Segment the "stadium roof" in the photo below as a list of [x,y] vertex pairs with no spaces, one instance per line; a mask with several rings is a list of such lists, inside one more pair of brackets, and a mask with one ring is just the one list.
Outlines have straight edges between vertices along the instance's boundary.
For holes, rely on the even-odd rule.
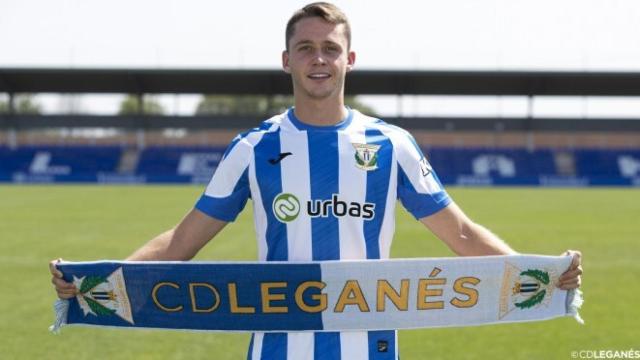
[[[221,69],[199,70],[175,69],[130,69],[0,68],[0,92],[11,93],[121,93],[141,94],[150,93],[247,94],[291,94],[291,82],[288,75],[281,70]],[[430,71],[396,70],[355,70],[348,75],[346,93],[353,94],[478,95],[511,95],[630,96],[640,96],[640,73],[610,72],[535,72],[513,71]]]

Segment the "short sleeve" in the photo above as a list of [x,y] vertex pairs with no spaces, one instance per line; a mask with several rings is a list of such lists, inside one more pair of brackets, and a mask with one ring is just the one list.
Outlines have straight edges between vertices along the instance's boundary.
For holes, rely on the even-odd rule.
[[204,193],[196,203],[195,208],[204,213],[214,218],[224,221],[230,222],[235,220],[240,212],[243,210],[250,195],[250,187],[248,177],[248,169],[252,153],[251,147],[239,137],[232,142],[227,149]]
[[411,135],[406,133],[401,143],[397,145],[398,175],[398,197],[405,208],[417,219],[434,214],[449,205],[452,201],[442,185],[435,172]]

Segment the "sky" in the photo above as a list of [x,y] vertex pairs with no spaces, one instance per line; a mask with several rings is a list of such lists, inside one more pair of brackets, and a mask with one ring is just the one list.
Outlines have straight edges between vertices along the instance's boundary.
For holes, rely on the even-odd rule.
[[[445,1],[381,0],[335,1],[347,14],[351,21],[357,69],[490,70],[640,71],[640,1],[592,0],[545,0],[531,1],[509,0],[449,0]],[[291,13],[308,2],[288,0],[271,1],[129,0],[0,0],[0,67],[131,68],[280,68],[280,54],[284,47],[284,27]],[[479,111],[517,113],[528,107],[520,99],[486,97],[482,99],[457,99],[453,97],[407,97],[402,99],[366,97],[378,107],[401,112],[436,112],[475,102]],[[559,102],[555,99],[537,99],[536,103],[544,114],[545,104],[561,113],[590,112],[603,106],[603,99],[574,98]],[[192,96],[165,97],[161,101],[175,112],[191,111],[196,98]],[[640,115],[640,99],[618,99],[616,108]],[[83,97],[82,107],[100,108],[113,99],[102,97]],[[65,106],[65,102],[50,96],[40,97],[48,108]]]

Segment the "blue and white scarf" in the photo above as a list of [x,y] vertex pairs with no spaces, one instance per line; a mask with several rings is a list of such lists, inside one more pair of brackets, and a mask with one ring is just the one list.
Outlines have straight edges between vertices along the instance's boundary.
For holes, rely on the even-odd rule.
[[347,261],[298,262],[133,262],[111,261],[85,262],[63,262],[57,265],[66,280],[74,283],[80,291],[74,299],[56,301],[57,320],[51,329],[56,332],[64,325],[85,325],[118,327],[253,332],[382,330],[476,325],[549,319],[562,316],[573,316],[582,323],[578,313],[582,300],[580,291],[564,291],[556,287],[557,279],[570,265],[571,257],[517,255],[503,256]]

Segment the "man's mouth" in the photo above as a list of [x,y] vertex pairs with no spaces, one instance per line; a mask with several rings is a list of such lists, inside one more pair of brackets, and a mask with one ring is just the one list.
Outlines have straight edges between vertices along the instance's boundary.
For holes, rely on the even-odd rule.
[[327,73],[314,73],[307,75],[308,78],[313,79],[327,79],[331,77],[331,75]]

